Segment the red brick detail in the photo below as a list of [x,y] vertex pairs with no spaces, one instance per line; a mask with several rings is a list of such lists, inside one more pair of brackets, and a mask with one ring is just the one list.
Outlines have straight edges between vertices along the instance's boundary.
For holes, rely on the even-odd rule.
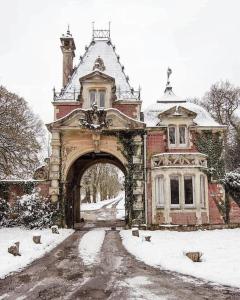
[[56,114],[56,119],[62,118],[63,117],[70,113],[72,111],[78,108],[81,108],[83,104],[79,103],[75,105],[66,105],[68,104],[61,105],[57,105],[55,108],[59,111]]
[[230,216],[230,223],[240,223],[240,208],[235,201],[231,200],[231,208],[229,218]]
[[224,224],[224,222],[223,218],[220,213],[215,201],[222,198],[222,193],[220,193],[220,189],[218,184],[216,183],[210,183],[208,186],[208,192],[209,210],[209,218],[210,224]]
[[41,182],[37,183],[35,187],[36,187],[36,188],[39,192],[40,195],[45,198],[49,198],[50,196],[49,197],[49,192],[50,182],[48,181],[44,182]]
[[139,118],[139,115],[138,110],[139,104],[129,104],[117,103],[113,103],[112,107],[119,110],[120,111],[126,115],[130,117],[135,119]]
[[172,218],[172,224],[183,225],[195,225],[197,222],[197,220],[195,212],[173,212],[175,213],[170,213],[170,217]]

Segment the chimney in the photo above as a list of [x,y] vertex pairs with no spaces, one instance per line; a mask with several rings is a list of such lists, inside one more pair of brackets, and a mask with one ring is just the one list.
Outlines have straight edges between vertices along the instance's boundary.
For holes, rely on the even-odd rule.
[[64,33],[60,39],[61,43],[61,48],[63,55],[63,86],[64,88],[67,84],[72,73],[73,69],[73,58],[75,57],[75,53],[74,50],[76,49],[75,45],[74,40],[71,33],[70,34],[69,25],[68,28],[66,35],[65,36]]

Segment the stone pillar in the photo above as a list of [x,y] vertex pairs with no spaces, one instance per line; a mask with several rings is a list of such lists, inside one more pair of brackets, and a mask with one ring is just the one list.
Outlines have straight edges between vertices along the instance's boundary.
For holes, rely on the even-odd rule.
[[144,216],[144,181],[143,170],[144,172],[143,165],[143,153],[142,149],[143,143],[142,138],[139,134],[138,136],[134,137],[135,150],[135,154],[133,157],[134,171],[135,169],[134,176],[133,174],[135,181],[136,185],[133,194],[134,192],[134,206],[133,204],[134,217],[140,220],[143,220]]
[[49,191],[49,193],[51,197],[52,202],[55,202],[59,200],[59,191],[60,171],[60,149],[61,145],[60,140],[60,133],[57,131],[53,130],[52,133],[52,138],[51,145],[52,151],[50,159],[50,163],[49,178],[51,181],[51,185]]
[[170,194],[171,196],[170,185],[170,180],[169,175],[165,175],[167,176],[164,176],[165,194],[165,198],[164,211],[164,217],[166,225],[171,223],[170,213],[170,209],[171,203],[170,204],[171,199]]
[[201,192],[200,188],[201,190],[200,183],[200,173],[198,172],[195,176],[195,182],[194,186],[195,190],[194,193],[195,191],[195,198],[196,212],[197,224],[202,224],[201,208],[200,197]]

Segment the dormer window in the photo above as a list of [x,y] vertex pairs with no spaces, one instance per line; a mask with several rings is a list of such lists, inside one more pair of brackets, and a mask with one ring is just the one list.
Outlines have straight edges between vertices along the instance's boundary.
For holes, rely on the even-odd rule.
[[178,125],[180,126],[174,125],[170,125],[168,128],[168,135],[169,147],[182,147],[187,146],[187,127],[184,125]]
[[179,144],[182,145],[186,145],[186,126],[179,126]]
[[89,94],[90,106],[94,105],[93,104],[93,103],[97,103],[95,104],[100,108],[104,108],[106,105],[106,91],[102,89],[93,89],[89,91]]

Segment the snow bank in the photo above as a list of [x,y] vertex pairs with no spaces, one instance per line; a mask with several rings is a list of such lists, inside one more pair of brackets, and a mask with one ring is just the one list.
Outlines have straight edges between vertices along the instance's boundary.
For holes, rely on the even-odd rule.
[[[140,238],[133,237],[130,230],[120,232],[125,248],[138,259],[149,265],[163,269],[174,271],[212,281],[222,284],[233,286],[240,287],[240,257],[239,253],[240,245],[240,229],[228,229],[224,230],[185,232],[157,231],[140,231]],[[188,251],[199,251],[203,253],[202,262],[198,263],[194,263],[183,254]],[[152,242],[146,242],[143,237],[147,235],[152,235]]]
[[84,235],[80,241],[79,246],[79,253],[85,265],[90,265],[92,264],[98,260],[98,256],[102,246],[105,236],[105,230],[99,229],[100,230],[96,229],[97,230],[92,230],[88,232]]
[[[72,234],[73,230],[69,229],[59,229],[59,234],[52,234],[51,229],[35,230],[29,230],[21,228],[2,228],[0,231],[0,278],[3,278],[11,272],[18,271],[25,267],[33,261],[38,258],[42,257],[45,253],[50,251],[60,243],[71,234]],[[15,257],[8,253],[8,247],[19,240],[20,244],[20,250],[21,256]],[[32,238],[33,235],[41,235],[41,244],[34,244]]]

